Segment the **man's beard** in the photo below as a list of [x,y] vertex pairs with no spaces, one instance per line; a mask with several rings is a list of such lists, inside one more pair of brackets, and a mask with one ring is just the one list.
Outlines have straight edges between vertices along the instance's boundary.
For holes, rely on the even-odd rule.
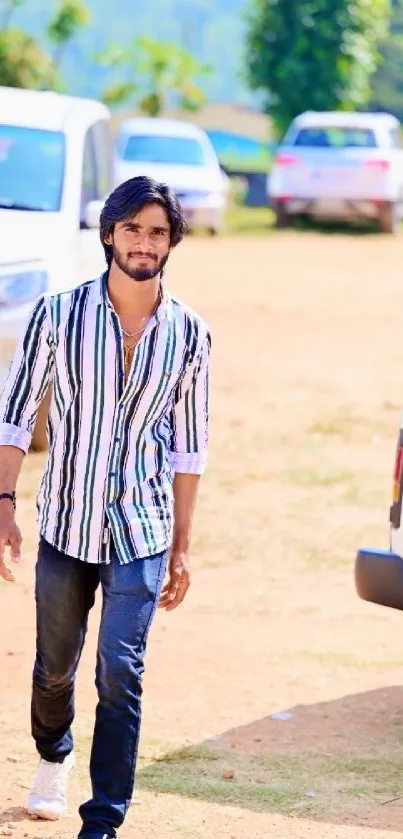
[[113,244],[113,260],[122,271],[128,276],[134,280],[140,282],[149,280],[154,278],[159,274],[161,274],[169,258],[169,252],[159,260],[156,254],[149,252],[144,255],[151,259],[155,262],[154,267],[147,268],[133,267],[130,264],[130,257],[136,255],[129,253],[126,259],[123,256]]

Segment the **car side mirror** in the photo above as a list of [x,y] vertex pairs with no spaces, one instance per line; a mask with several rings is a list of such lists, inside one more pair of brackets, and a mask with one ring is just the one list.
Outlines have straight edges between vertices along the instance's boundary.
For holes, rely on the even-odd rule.
[[85,206],[84,215],[84,223],[87,228],[92,229],[99,227],[101,211],[102,211],[105,202],[98,200],[92,200]]

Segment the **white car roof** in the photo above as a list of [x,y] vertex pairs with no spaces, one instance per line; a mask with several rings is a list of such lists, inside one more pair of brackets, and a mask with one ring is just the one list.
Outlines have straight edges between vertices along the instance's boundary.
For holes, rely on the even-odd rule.
[[207,135],[201,128],[187,121],[153,118],[144,118],[140,117],[122,121],[119,127],[119,133],[128,135],[135,134],[146,134],[164,136],[177,136],[183,138],[188,138],[205,139]]
[[377,113],[365,112],[361,113],[353,112],[319,112],[310,111],[299,115],[294,121],[294,125],[299,128],[308,127],[329,127],[350,127],[357,128],[372,127],[376,125],[382,124],[386,127],[395,128],[399,126],[399,120],[392,115],[385,113]]
[[109,118],[110,114],[108,109],[101,103],[94,100],[64,95],[51,91],[36,91],[0,86],[0,124],[14,125],[58,131],[65,131],[78,122],[87,126],[97,119]]

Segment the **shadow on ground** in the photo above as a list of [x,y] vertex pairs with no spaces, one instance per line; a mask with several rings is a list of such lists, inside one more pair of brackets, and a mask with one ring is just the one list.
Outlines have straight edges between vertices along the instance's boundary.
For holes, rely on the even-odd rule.
[[309,231],[328,236],[332,234],[339,235],[361,236],[378,234],[381,235],[378,227],[376,223],[372,221],[367,222],[360,220],[345,221],[341,220],[316,220],[303,215],[296,218],[293,226],[294,230],[301,231]]
[[2,827],[10,822],[15,823],[30,820],[25,809],[21,807],[11,807],[7,809],[0,812],[0,827]]
[[138,784],[140,788],[233,805],[255,811],[288,814],[337,824],[364,825],[369,828],[403,831],[403,688],[395,686],[343,697],[330,702],[284,709],[284,718],[265,717],[248,725],[229,730],[204,742],[163,755],[141,766],[138,773]]

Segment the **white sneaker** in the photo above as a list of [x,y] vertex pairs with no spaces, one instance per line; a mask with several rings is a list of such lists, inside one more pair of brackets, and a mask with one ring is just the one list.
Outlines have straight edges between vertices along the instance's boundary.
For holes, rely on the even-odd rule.
[[41,758],[35,777],[33,787],[28,799],[27,810],[30,815],[49,820],[56,820],[66,815],[67,811],[67,784],[69,774],[75,763],[74,753],[72,752],[64,759],[63,763],[51,763]]

